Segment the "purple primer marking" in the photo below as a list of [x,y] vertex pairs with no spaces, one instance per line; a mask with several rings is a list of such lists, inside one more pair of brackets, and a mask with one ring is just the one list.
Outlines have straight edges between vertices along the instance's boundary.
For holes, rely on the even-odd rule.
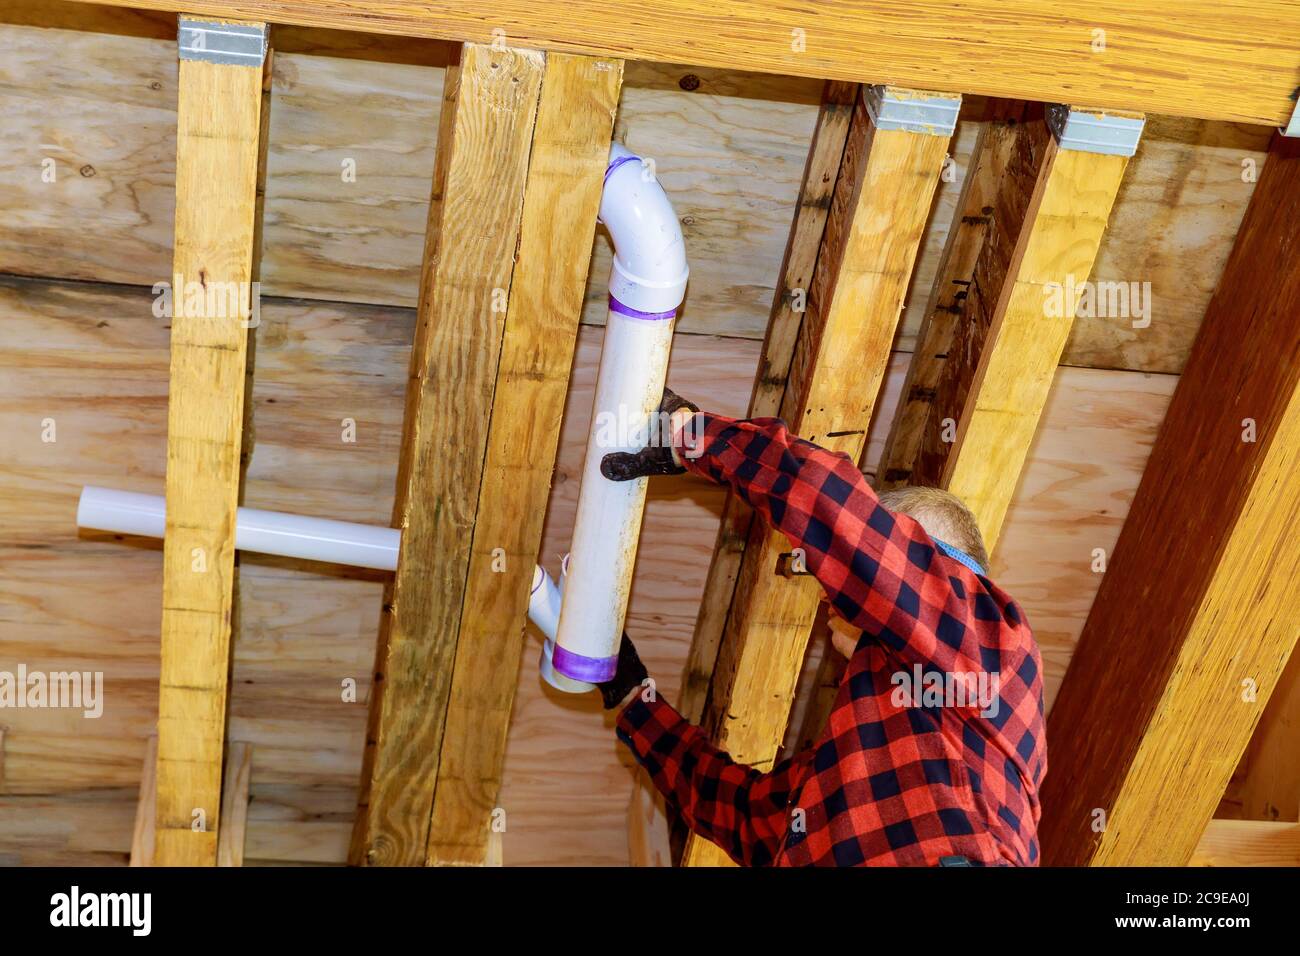
[[610,294],[609,299],[609,310],[633,318],[655,321],[675,318],[677,310],[673,309],[668,311],[654,313],[637,310],[623,303]]
[[609,178],[613,172],[623,165],[630,162],[640,162],[641,158],[637,156],[625,156],[612,161],[608,166],[604,176],[603,183],[607,183]]
[[594,658],[574,653],[556,645],[553,652],[552,661],[554,669],[563,675],[572,679],[593,683],[603,682],[612,679],[616,671],[618,655],[605,658]]

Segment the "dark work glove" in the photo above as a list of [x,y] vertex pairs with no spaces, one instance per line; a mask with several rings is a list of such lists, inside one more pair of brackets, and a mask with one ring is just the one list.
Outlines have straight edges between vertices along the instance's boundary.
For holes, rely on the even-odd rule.
[[597,684],[602,696],[604,709],[609,710],[617,708],[633,689],[639,688],[648,676],[647,670],[641,661],[634,646],[624,631],[621,639],[615,675],[611,680]]
[[[625,481],[653,475],[668,475],[684,473],[686,469],[674,463],[670,445],[671,435],[660,434],[659,439],[664,444],[650,445],[635,453],[617,452],[604,455],[599,466],[603,477],[613,481]],[[699,407],[665,387],[659,409],[660,423],[666,423],[673,414],[683,408],[687,408],[694,412],[700,412]]]

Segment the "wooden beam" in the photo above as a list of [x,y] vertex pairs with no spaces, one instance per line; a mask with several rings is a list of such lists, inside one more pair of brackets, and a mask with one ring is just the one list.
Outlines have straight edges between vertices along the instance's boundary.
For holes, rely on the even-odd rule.
[[1273,822],[1250,820],[1226,820],[1216,819],[1210,821],[1200,839],[1188,865],[1212,867],[1280,866],[1300,867],[1300,826],[1293,822]]
[[[801,327],[780,412],[796,434],[856,458],[860,454],[884,372],[919,244],[945,158],[949,136],[898,130],[876,130],[860,97],[856,106],[808,298],[808,312]],[[717,659],[702,726],[739,762],[767,769],[776,756],[790,712],[790,704],[820,595],[815,579],[805,576],[786,578],[775,571],[780,555],[790,550],[786,538],[759,522],[753,522]],[[727,861],[721,850],[692,836],[682,860],[688,865],[712,865]],[[924,97],[930,94],[896,91],[905,97]]]
[[6,0],[0,6],[0,22],[12,25],[54,29],[75,30],[172,41],[176,40],[177,22],[175,12],[158,10],[123,9],[92,2],[68,2],[64,0]]
[[[1059,149],[1040,115],[1029,114],[1028,121],[993,121],[984,131],[952,232],[905,388],[905,401],[893,426],[878,481],[882,489],[907,484],[945,487],[964,499],[976,514],[989,551],[994,548],[1072,325],[1076,301],[1067,294],[1087,281],[1127,163],[1125,157]],[[1062,313],[1046,313],[1056,288]]]
[[[1,0],[0,5],[0,24],[67,30],[151,39],[175,40],[177,21],[175,12],[160,8],[149,10],[76,0]],[[424,66],[444,67],[453,60],[459,44],[444,40],[282,25],[273,30],[275,46],[281,53],[304,54]],[[190,7],[181,5],[180,10],[189,11]]]
[[[941,436],[945,409],[935,401],[939,383],[975,280],[976,267],[998,214],[997,193],[1018,138],[1025,132],[1023,124],[1028,105],[1018,101],[991,101],[972,153],[945,246],[940,259],[903,388],[901,400],[877,468],[875,485],[878,491],[910,484],[937,484],[914,474],[925,440]],[[827,607],[823,601],[811,633],[825,637],[826,645],[803,717],[795,749],[810,745],[820,734],[830,714],[847,662],[829,643]],[[1036,117],[1041,125],[1041,110]]]
[[506,738],[524,643],[528,601],[541,540],[586,284],[589,259],[621,84],[623,61],[549,53],[546,64],[525,192],[517,265],[511,288],[466,587],[427,851],[429,864],[485,864],[505,758]]
[[[920,476],[914,477],[926,438],[939,438],[943,421],[952,410],[936,406],[936,397],[945,364],[954,345],[958,324],[966,319],[965,309],[976,275],[976,267],[991,230],[999,227],[996,218],[1002,205],[996,202],[1000,185],[1019,139],[1028,135],[1024,125],[1025,104],[1000,102],[1006,115],[995,115],[981,125],[964,178],[955,214],[937,270],[902,391],[902,397],[876,471],[876,489],[880,491],[910,484],[937,484],[937,474],[928,482]],[[1013,243],[1021,223],[1011,226]],[[1004,233],[1009,225],[1001,224]]]
[[1089,276],[1127,164],[1127,157],[1061,148],[1042,122],[1020,124],[994,199],[996,225],[988,231],[949,351],[953,356],[944,365],[931,414],[930,436],[941,434],[943,416],[957,416],[954,442],[924,440],[917,468],[923,483],[933,482],[962,498],[976,516],[987,549],[992,554],[1047,399],[1073,321],[1078,295]]
[[1300,35],[1300,8],[1290,0],[1152,0],[1137,6],[1125,0],[973,0],[957,5],[910,0],[860,0],[850,3],[804,5],[790,0],[724,0],[706,5],[693,0],[661,0],[650,17],[634,0],[502,0],[487,6],[471,0],[175,0],[103,0],[114,5],[264,19],[272,22],[490,43],[496,31],[505,30],[508,44],[583,54],[696,65],[1058,102],[1083,100],[1097,106],[1283,126],[1291,112],[1300,70],[1300,47],[1287,39]]
[[129,863],[133,867],[151,866],[154,854],[157,794],[157,763],[158,741],[156,736],[152,736],[147,740],[135,817]]
[[244,862],[244,856],[252,762],[252,747],[249,743],[231,741],[228,745],[222,803],[222,827],[219,833],[218,846],[218,867],[242,867]]
[[1277,139],[1265,164],[1225,271],[1192,350],[1047,725],[1052,765],[1043,789],[1041,834],[1045,864],[1180,865],[1189,860],[1296,643],[1300,598],[1287,571],[1300,563],[1300,322],[1300,271],[1280,266],[1300,254],[1300,142]]
[[263,73],[261,65],[239,66],[182,58],[179,67],[174,275],[166,478],[167,516],[163,558],[163,597],[157,783],[156,865],[214,865],[216,861],[230,650],[235,517],[238,496],[247,330],[255,215]]
[[[812,139],[749,406],[749,417],[773,416],[780,410],[831,203],[859,90],[855,84],[828,82],[823,92],[822,105]],[[692,723],[700,721],[748,535],[753,512],[735,495],[728,492],[682,683],[680,710]]]
[[[813,684],[809,691],[798,735],[794,742],[791,752],[796,752],[813,744],[820,736],[828,720],[848,663],[847,659],[834,648],[830,638],[830,620],[828,604],[821,600],[811,632],[812,639],[823,641],[824,646]],[[797,711],[791,711],[793,719]]]
[[419,865],[425,862],[431,810],[450,690],[506,314],[503,307],[510,290],[544,58],[533,51],[465,44],[459,66],[448,68],[429,218],[417,332],[412,354],[394,520],[403,531],[397,570],[385,601],[352,862],[382,865]]

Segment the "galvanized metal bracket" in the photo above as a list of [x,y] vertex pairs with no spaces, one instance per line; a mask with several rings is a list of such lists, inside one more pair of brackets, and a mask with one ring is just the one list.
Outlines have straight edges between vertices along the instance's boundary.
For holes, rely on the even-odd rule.
[[268,29],[266,25],[233,24],[179,17],[178,34],[179,55],[181,59],[198,60],[221,64],[262,67],[268,46]]
[[1052,105],[1046,110],[1047,121],[1061,148],[1079,151],[1130,157],[1134,155],[1145,125],[1145,118],[1077,110],[1065,105]]
[[961,104],[961,96],[915,91],[884,85],[863,87],[863,98],[873,123],[878,130],[896,130],[947,137],[954,132]]
[[1279,131],[1282,135],[1290,137],[1300,137],[1300,96],[1297,96],[1297,100],[1287,126],[1283,128],[1279,128]]

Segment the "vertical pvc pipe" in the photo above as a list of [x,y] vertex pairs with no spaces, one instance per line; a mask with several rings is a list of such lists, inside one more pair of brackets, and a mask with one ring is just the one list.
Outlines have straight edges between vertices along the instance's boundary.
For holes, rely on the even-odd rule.
[[680,225],[667,198],[648,166],[621,146],[613,146],[599,215],[613,238],[615,251],[610,281],[609,311],[579,496],[578,509],[553,659],[555,670],[571,679],[595,683],[612,678],[626,615],[645,502],[646,479],[615,483],[600,475],[600,458],[614,451],[636,452],[655,437],[657,412],[665,382],[676,312],[683,298],[688,274]]

